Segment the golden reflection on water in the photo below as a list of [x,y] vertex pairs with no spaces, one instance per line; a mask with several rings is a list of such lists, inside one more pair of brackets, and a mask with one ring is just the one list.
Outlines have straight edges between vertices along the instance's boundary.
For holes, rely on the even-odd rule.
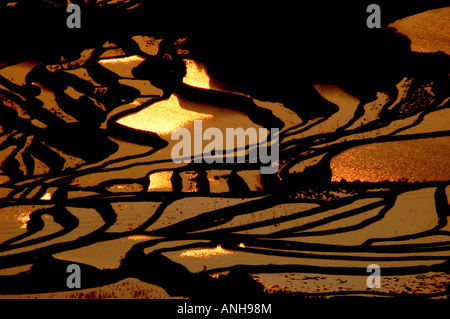
[[148,191],[173,191],[171,180],[172,174],[173,176],[173,171],[160,171],[162,172],[158,172],[152,173],[149,177],[150,181],[148,189]]
[[170,135],[175,130],[181,127],[185,127],[191,125],[196,120],[200,120],[212,118],[212,114],[201,113],[183,109],[180,105],[177,96],[171,95],[169,99],[158,102],[149,106],[134,114],[125,117],[118,120],[118,123],[135,129],[152,132],[162,135]]
[[[135,129],[152,132],[162,135],[168,135],[178,128],[182,127],[186,127],[190,125],[196,120],[200,120],[213,118],[213,114],[202,113],[189,110],[182,108],[176,95],[171,95],[169,99],[158,102],[147,107],[136,113],[127,116],[118,120],[118,123]],[[203,88],[210,89],[209,82],[210,78],[206,72],[206,69],[195,61],[189,59],[185,59],[186,70],[186,74],[183,80],[184,83],[192,86]],[[104,60],[104,63],[115,64],[119,63],[137,64],[143,61],[137,55],[132,57]],[[134,104],[138,105],[140,103],[135,100]],[[107,65],[111,69],[112,67]]]
[[132,235],[127,237],[129,238],[127,239],[132,240],[139,241],[144,240],[148,240],[152,238],[150,236],[142,235]]
[[52,193],[46,192],[48,193],[46,193],[39,199],[44,200],[51,200],[52,198]]
[[133,78],[132,70],[146,59],[142,57],[137,55],[133,55],[131,56],[115,58],[101,59],[103,60],[98,61],[99,64],[106,68],[122,77],[129,78]]
[[193,60],[187,59],[183,59],[186,66],[186,74],[183,79],[183,83],[196,87],[210,89],[210,78],[206,71],[206,67]]
[[233,254],[233,252],[226,250],[221,247],[221,245],[218,245],[218,246],[214,248],[194,249],[183,252],[180,255],[180,257],[202,258],[208,258],[214,256],[228,255]]
[[30,216],[31,212],[22,212],[21,214],[17,216],[17,220],[23,223],[22,224],[20,227],[20,228],[25,229],[27,227],[27,223],[30,219]]

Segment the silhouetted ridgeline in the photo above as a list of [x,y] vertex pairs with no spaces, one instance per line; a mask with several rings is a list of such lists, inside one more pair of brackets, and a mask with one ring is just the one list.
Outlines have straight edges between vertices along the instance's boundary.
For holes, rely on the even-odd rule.
[[[409,50],[410,46],[409,39],[390,29],[369,29],[366,25],[366,9],[368,1],[337,1],[331,3],[320,1],[298,5],[292,2],[287,5],[239,6],[227,5],[214,10],[209,7],[203,8],[203,13],[196,19],[195,30],[191,36],[193,57],[207,64],[209,73],[215,78],[228,84],[229,89],[246,92],[263,99],[282,101],[289,107],[297,108],[291,104],[297,104],[300,96],[303,100],[303,104],[319,103],[310,85],[316,83],[337,83],[363,99],[374,99],[377,91],[383,91],[399,81],[410,62]],[[411,2],[399,1],[391,2],[379,1],[382,11],[382,27],[397,19],[443,4],[437,2],[419,5]],[[329,105],[324,107],[325,113],[333,109]]]
[[[17,59],[26,57],[38,59],[59,58],[62,53],[70,53],[74,49],[84,48],[107,39],[112,40],[125,39],[131,35],[149,33],[153,36],[164,38],[190,34],[199,46],[211,45],[212,51],[217,44],[202,42],[205,37],[209,39],[214,35],[216,40],[223,40],[223,46],[229,50],[236,46],[236,53],[249,48],[252,53],[259,48],[267,49],[267,43],[278,46],[298,44],[303,53],[318,51],[313,48],[320,44],[325,45],[331,41],[350,41],[355,32],[368,31],[365,22],[367,16],[366,6],[374,1],[365,0],[337,1],[317,1],[303,2],[299,5],[288,1],[269,3],[228,1],[223,3],[193,2],[141,1],[116,1],[112,5],[107,2],[76,0],[70,2],[80,5],[82,13],[82,29],[67,29],[66,24],[66,9],[68,1],[62,0],[22,0],[20,1],[0,1],[0,39],[2,46],[0,57]],[[442,0],[418,1],[381,1],[376,1],[382,8],[382,22],[383,26],[400,18],[426,10],[446,6],[447,2]],[[13,6],[6,6],[10,3],[18,3]],[[244,42],[246,46],[239,48]],[[262,42],[255,41],[266,39]]]
[[[281,101],[294,110],[306,107],[298,105],[298,97],[302,95],[304,105],[317,104],[317,108],[302,116],[311,117],[336,112],[336,107],[319,99],[311,83],[337,83],[362,98],[373,98],[376,92],[398,83],[408,62],[409,40],[390,30],[369,29],[366,25],[366,7],[374,1],[317,1],[303,2],[299,5],[293,2],[255,3],[231,1],[226,3],[186,2],[175,3],[163,1],[122,1],[112,4],[93,1],[71,1],[81,6],[81,29],[70,29],[66,27],[66,14],[67,1],[37,1],[20,1],[13,7],[1,7],[0,14],[1,46],[0,59],[9,61],[29,59],[35,60],[58,61],[62,55],[68,60],[77,59],[80,52],[87,48],[96,46],[107,41],[138,51],[137,45],[129,38],[138,34],[164,38],[166,43],[171,43],[180,37],[187,36],[192,57],[205,63],[211,76],[227,84],[230,89],[245,92],[262,99]],[[375,1],[382,7],[382,26],[411,14],[446,5],[445,1],[412,2],[402,1]]]

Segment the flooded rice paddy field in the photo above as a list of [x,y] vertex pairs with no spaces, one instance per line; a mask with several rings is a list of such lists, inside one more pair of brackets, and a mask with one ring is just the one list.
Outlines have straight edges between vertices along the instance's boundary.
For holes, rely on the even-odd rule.
[[[313,88],[323,99],[338,106],[331,114],[309,118],[277,101],[265,101],[237,91],[229,90],[210,76],[206,65],[192,59],[183,38],[175,40],[176,55],[169,59],[161,38],[137,34],[131,38],[137,48],[110,42],[82,51],[79,59],[51,64],[28,61],[1,64],[0,73],[0,96],[7,120],[2,122],[0,140],[0,298],[188,298],[207,295],[290,295],[315,297],[352,296],[394,296],[417,295],[427,298],[448,298],[450,279],[450,104],[448,68],[414,73],[414,64],[396,84],[369,101],[336,84],[318,83]],[[280,160],[277,174],[262,176],[259,165],[248,163],[173,163],[170,152],[177,142],[170,135],[182,127],[193,133],[195,120],[201,120],[203,128],[262,128],[274,123],[279,127]],[[410,38],[412,51],[432,54],[418,57],[418,65],[432,61],[448,61],[448,8],[442,8],[399,20],[391,25]],[[66,288],[67,266],[74,263],[82,268],[82,288],[75,290]],[[185,70],[177,89],[171,90],[165,82],[175,57]],[[369,288],[367,267],[374,263],[381,268],[381,288]],[[230,149],[227,156],[235,156],[239,149]],[[145,79],[139,69],[149,74]]]

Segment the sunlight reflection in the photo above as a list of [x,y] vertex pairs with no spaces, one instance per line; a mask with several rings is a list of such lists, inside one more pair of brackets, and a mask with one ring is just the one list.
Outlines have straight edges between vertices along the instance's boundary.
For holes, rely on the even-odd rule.
[[132,235],[127,237],[129,238],[127,239],[132,240],[139,241],[144,240],[148,240],[152,238],[150,236],[142,235]]
[[206,72],[206,68],[197,62],[193,60],[187,59],[183,59],[186,66],[186,74],[183,79],[183,83],[196,87],[210,89],[210,78]]
[[46,192],[48,193],[46,193],[39,199],[44,200],[51,200],[52,198],[52,193]]
[[181,257],[203,258],[208,258],[213,256],[228,255],[233,254],[233,252],[226,250],[221,247],[221,245],[218,245],[218,246],[214,248],[196,249],[186,251],[181,253],[180,256]]
[[162,172],[158,172],[152,173],[149,177],[150,181],[148,189],[148,191],[173,191],[171,180],[173,173],[173,171],[160,171]]
[[20,227],[20,228],[25,229],[27,227],[27,223],[30,219],[30,216],[31,212],[22,212],[18,217],[17,215],[17,220],[23,223],[22,224]]
[[109,58],[98,61],[99,64],[106,68],[122,77],[129,78],[133,78],[132,70],[146,59],[137,55],[124,57],[114,58]]
[[191,111],[184,109],[180,106],[178,98],[174,95],[171,95],[169,99],[161,101],[149,106],[134,114],[125,117],[118,120],[118,123],[135,129],[152,132],[163,135],[169,135],[175,130],[181,127],[185,127],[191,124],[196,120],[200,120],[213,118],[213,114],[208,114]]
[[[131,114],[118,120],[118,123],[135,129],[152,132],[163,135],[168,135],[178,128],[188,126],[196,120],[200,120],[213,118],[212,114],[203,113],[187,110],[181,107],[177,95],[171,95],[169,99],[158,102],[149,106],[134,114]],[[189,59],[185,59],[186,69],[187,73],[183,79],[183,83],[193,86],[203,88],[210,89],[209,83],[210,79],[206,72],[206,69],[195,61]],[[140,56],[132,56],[121,58],[109,59],[101,61],[105,67],[112,69],[118,64],[138,65],[142,61]],[[133,104],[137,104],[136,100]]]

